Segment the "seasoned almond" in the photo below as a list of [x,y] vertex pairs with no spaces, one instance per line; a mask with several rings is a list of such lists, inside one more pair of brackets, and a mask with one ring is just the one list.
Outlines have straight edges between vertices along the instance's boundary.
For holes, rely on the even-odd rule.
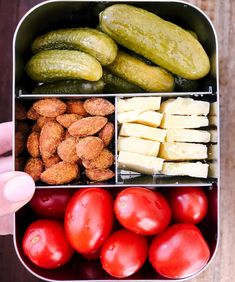
[[62,161],[58,163],[45,170],[41,175],[41,180],[46,183],[49,184],[54,185],[65,184],[70,182],[74,180],[78,177],[79,177],[80,170],[78,165],[77,164],[73,164]]
[[37,124],[41,129],[47,122],[54,121],[55,121],[55,118],[54,117],[50,117],[40,116],[37,120]]
[[51,157],[47,158],[43,158],[43,162],[46,169],[50,167],[55,164],[59,163],[61,160],[57,153],[53,154]]
[[41,135],[37,132],[33,132],[28,136],[27,143],[27,149],[29,153],[32,157],[36,158],[40,156],[39,145],[39,137]]
[[113,113],[115,109],[113,104],[107,100],[103,98],[89,98],[91,99],[87,99],[84,103],[84,108],[90,115],[97,116],[105,116],[109,115]]
[[71,100],[66,102],[67,106],[67,108],[66,113],[73,114],[75,114],[83,116],[88,116],[88,113],[85,111],[84,106],[84,102],[79,100]]
[[96,158],[100,154],[104,147],[103,142],[100,138],[91,136],[83,138],[81,138],[76,146],[76,149],[77,155],[80,159],[84,160],[90,160]]
[[57,149],[57,152],[60,158],[64,161],[71,163],[76,163],[79,159],[76,152],[76,146],[77,142],[75,138],[76,137],[70,137],[60,143]]
[[83,137],[96,134],[99,131],[104,127],[108,120],[104,117],[87,117],[77,121],[70,126],[68,130],[71,135],[74,136]]
[[27,162],[25,166],[24,171],[30,175],[34,180],[35,182],[39,180],[42,172],[43,172],[43,163],[41,159],[39,158],[30,158]]
[[67,107],[65,103],[58,99],[54,98],[45,98],[47,99],[43,99],[39,100],[33,104],[33,107],[36,112],[41,115],[47,117],[56,117],[64,113],[65,112]]
[[86,169],[85,172],[86,176],[91,180],[96,181],[105,181],[114,177],[114,172],[109,169]]
[[109,122],[101,129],[101,130],[98,135],[99,137],[100,138],[101,138],[104,143],[105,148],[106,147],[109,146],[110,142],[111,143],[114,133],[114,127],[113,123]]
[[57,122],[58,122],[63,126],[66,128],[68,128],[75,122],[83,118],[81,115],[73,114],[62,114],[64,115],[60,115],[56,117]]
[[28,110],[27,114],[27,118],[31,120],[37,120],[40,116],[40,115],[33,107],[33,106]]
[[101,169],[109,168],[114,162],[114,155],[107,149],[103,149],[98,157],[94,159],[90,160],[83,160],[83,162],[82,163],[85,168],[90,169],[98,168]]
[[48,158],[52,156],[56,151],[58,146],[63,139],[64,137],[64,130],[62,126],[59,123],[55,122],[47,122],[42,128],[40,135],[39,141],[40,147],[40,152],[43,158]]

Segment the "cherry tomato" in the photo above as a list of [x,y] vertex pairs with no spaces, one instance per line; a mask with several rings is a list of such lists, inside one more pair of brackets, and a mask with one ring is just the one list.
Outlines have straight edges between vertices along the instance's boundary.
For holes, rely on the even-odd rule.
[[127,277],[138,271],[144,263],[147,257],[148,249],[148,245],[146,237],[139,235],[128,230],[123,229],[115,232],[109,237],[103,246],[101,252],[101,260],[102,266],[106,272],[113,276],[118,278],[122,278]]
[[155,270],[160,274],[165,277],[175,279],[184,278],[192,275],[196,273],[202,269],[207,263],[209,259],[210,255],[210,251],[208,246],[201,233],[197,227],[191,224],[176,224],[171,226],[164,231],[162,233],[155,237],[150,246],[149,253],[149,259]]
[[40,267],[50,269],[59,267],[63,265],[69,261],[73,255],[74,251],[67,241],[62,223],[58,221],[52,220],[37,220],[30,225],[27,229],[24,235],[22,244],[24,253],[33,263]]
[[71,193],[69,190],[65,189],[37,189],[31,201],[30,200],[30,205],[35,212],[42,217],[59,219],[63,219],[69,201],[71,197]]
[[176,187],[169,190],[168,196],[168,200],[172,210],[173,219],[177,222],[196,224],[203,220],[207,213],[208,205],[207,197],[205,193],[201,188],[197,187]]
[[113,199],[108,191],[98,188],[91,188],[89,189],[85,189],[74,194],[70,201],[66,210],[65,219],[65,229],[67,237],[72,246],[80,253],[89,253],[101,247],[109,235],[112,229],[114,215],[113,208]]
[[161,232],[167,227],[170,222],[171,218],[171,211],[167,201],[159,192],[150,190],[145,188],[137,187],[133,187],[131,188],[127,188],[120,192],[115,201],[114,209],[117,218],[122,225],[126,228],[136,233],[144,235],[153,235]]

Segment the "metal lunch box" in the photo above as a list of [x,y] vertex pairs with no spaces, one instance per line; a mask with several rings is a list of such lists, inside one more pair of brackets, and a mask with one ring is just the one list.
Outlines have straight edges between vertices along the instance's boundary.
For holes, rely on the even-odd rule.
[[[80,1],[70,0],[66,1],[52,0],[42,3],[32,8],[21,20],[16,29],[13,44],[13,121],[16,126],[15,111],[15,103],[18,99],[27,106],[36,99],[49,96],[40,94],[32,94],[32,89],[34,85],[25,74],[24,67],[30,56],[30,46],[34,38],[53,29],[84,26],[96,27],[98,22],[98,15],[104,8],[118,2],[112,1]],[[214,72],[201,79],[198,92],[186,92],[126,94],[75,94],[67,95],[58,94],[49,95],[66,99],[83,99],[91,97],[105,97],[117,105],[117,97],[150,96],[161,96],[163,100],[172,97],[190,97],[211,102],[217,101],[217,129],[219,137],[219,85],[218,62],[218,44],[215,30],[209,18],[198,8],[188,3],[181,1],[163,1],[121,2],[140,7],[156,13],[163,18],[178,24],[190,30],[195,31],[199,39],[210,58]],[[177,186],[198,186],[203,188],[208,195],[209,203],[209,210],[206,219],[200,224],[200,228],[210,247],[211,257],[206,267],[210,264],[218,248],[219,232],[219,201],[220,177],[203,179],[186,177],[173,177],[157,175],[148,176],[130,172],[125,172],[117,168],[117,143],[118,133],[117,106],[115,113],[111,118],[115,125],[115,136],[111,147],[115,155],[115,178],[103,183],[89,183],[85,181],[71,183],[70,185],[51,186],[39,181],[36,185],[37,189],[45,189],[62,188],[71,189],[85,187],[103,187],[107,189],[118,191],[124,187],[135,186],[142,186],[157,190],[173,189]],[[48,270],[37,267],[28,260],[23,253],[21,245],[22,237],[26,228],[35,218],[28,205],[17,212],[15,216],[14,243],[17,255],[24,266],[35,276],[46,281],[56,281],[117,280],[103,271],[98,261],[87,262],[78,256],[74,257],[71,262],[60,268],[52,270]],[[171,280],[162,277],[151,268],[150,264],[146,263],[140,271],[131,276],[127,280],[139,281],[156,280],[154,281]],[[218,151],[217,171],[220,171],[219,153]],[[12,142],[15,144],[15,134]],[[218,138],[218,149],[220,143]],[[182,279],[182,281],[193,277]],[[14,160],[15,155],[13,151]]]

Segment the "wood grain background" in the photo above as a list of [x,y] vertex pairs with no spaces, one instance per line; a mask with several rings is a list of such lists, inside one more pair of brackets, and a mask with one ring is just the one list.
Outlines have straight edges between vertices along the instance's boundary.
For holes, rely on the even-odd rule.
[[[235,281],[235,258],[234,254],[235,240],[235,188],[233,183],[235,175],[235,83],[234,75],[235,73],[235,0],[188,0],[188,2],[196,5],[206,12],[213,22],[218,33],[220,52],[220,74],[221,122],[221,187],[220,210],[220,244],[218,252],[210,267],[191,282],[231,282]],[[12,58],[11,47],[13,34],[18,21],[26,11],[36,4],[43,1],[37,0],[0,0],[0,106],[0,121],[6,121],[11,119],[11,112]],[[0,282],[34,282],[39,281],[25,270],[16,257],[11,236],[0,237]]]

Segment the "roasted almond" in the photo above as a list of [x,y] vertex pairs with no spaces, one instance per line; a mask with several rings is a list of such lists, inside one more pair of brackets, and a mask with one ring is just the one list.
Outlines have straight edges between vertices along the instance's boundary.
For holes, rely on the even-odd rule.
[[90,160],[95,158],[99,156],[104,147],[103,142],[100,138],[92,136],[88,136],[90,137],[81,138],[76,146],[76,149],[77,155],[80,159],[84,160]]
[[103,98],[89,98],[91,99],[87,99],[84,103],[84,108],[90,115],[97,116],[105,116],[109,115],[113,113],[115,109],[113,104],[107,100]]
[[114,172],[109,169],[86,169],[85,172],[86,176],[91,180],[96,181],[105,181],[114,177]]
[[37,120],[40,116],[40,115],[33,107],[33,106],[28,110],[27,114],[27,118],[31,120]]
[[54,117],[50,117],[40,116],[37,120],[37,124],[41,129],[47,122],[54,121],[55,121],[55,118]]
[[85,168],[90,169],[98,168],[101,169],[109,168],[114,162],[114,155],[107,149],[103,149],[98,157],[94,159],[90,160],[83,160],[82,163]]
[[66,102],[67,106],[67,108],[66,113],[73,114],[75,114],[83,116],[88,116],[88,113],[85,111],[84,106],[84,102],[79,100],[71,100]]
[[56,117],[57,122],[58,122],[63,126],[66,128],[68,128],[75,122],[83,118],[81,115],[73,114],[62,114],[64,115],[60,115]]
[[109,122],[101,129],[101,130],[98,135],[100,139],[104,142],[104,146],[107,147],[111,143],[114,133],[114,127],[113,123]]
[[76,152],[76,146],[77,142],[75,138],[76,137],[70,137],[60,143],[57,149],[57,152],[60,158],[64,161],[71,163],[76,163],[79,159]]
[[41,159],[39,158],[30,158],[27,162],[25,166],[24,171],[30,175],[34,180],[35,182],[39,180],[40,178],[40,176],[43,171],[43,163]]
[[47,158],[44,158],[42,159],[45,167],[46,169],[50,167],[55,164],[59,163],[61,160],[57,153],[53,154],[51,157]]
[[47,99],[43,99],[39,100],[33,104],[33,107],[36,112],[41,115],[47,117],[56,117],[59,115],[63,114],[66,110],[67,106],[65,103],[58,99],[54,98],[45,98]]
[[28,136],[27,143],[27,149],[29,153],[32,157],[36,158],[40,156],[39,145],[39,137],[41,135],[37,132],[33,132]]

